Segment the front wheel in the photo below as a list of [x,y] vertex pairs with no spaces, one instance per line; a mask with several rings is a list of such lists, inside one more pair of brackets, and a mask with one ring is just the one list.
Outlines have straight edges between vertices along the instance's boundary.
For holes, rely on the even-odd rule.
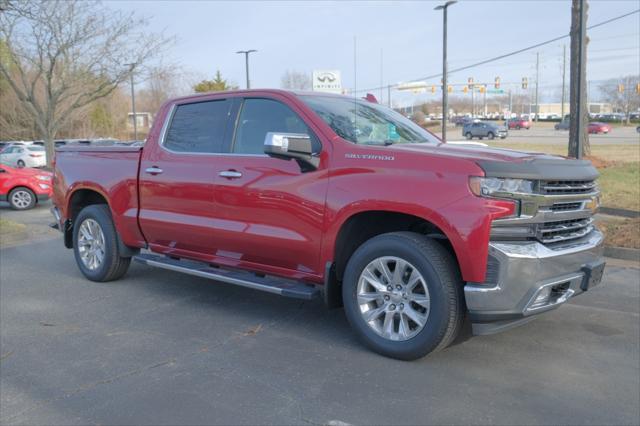
[[377,236],[367,241],[356,251],[348,262],[343,281],[343,298],[346,315],[352,327],[364,344],[382,355],[405,360],[413,360],[446,347],[455,339],[461,326],[464,312],[461,279],[455,261],[447,250],[435,241],[425,236],[409,232],[396,232]]
[[472,134],[471,132],[467,132],[465,135],[465,136],[467,140],[471,140],[472,138]]
[[87,206],[80,212],[74,222],[73,230],[74,252],[77,265],[85,277],[92,281],[105,282],[119,279],[126,273],[130,264],[131,258],[121,256],[118,242],[118,238],[109,209],[105,204]]
[[8,198],[9,203],[12,209],[17,210],[25,210],[30,209],[34,207],[37,201],[36,196],[33,191],[25,187],[19,187],[14,189],[9,193]]
[[495,138],[495,134],[491,132],[489,132],[487,136],[488,136],[488,139],[493,140]]
[[18,160],[17,163],[16,162],[18,168],[24,168],[26,165],[24,161],[22,160]]

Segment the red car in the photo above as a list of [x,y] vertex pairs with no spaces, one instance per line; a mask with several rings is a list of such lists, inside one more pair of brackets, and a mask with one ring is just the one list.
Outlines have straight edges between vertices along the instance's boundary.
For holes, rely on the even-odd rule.
[[392,110],[375,102],[316,92],[296,93],[279,90],[244,90],[195,95],[168,101],[160,110],[144,146],[67,146],[57,149],[52,210],[66,247],[73,249],[78,268],[89,281],[112,281],[124,276],[131,261],[287,297],[310,299],[322,296],[328,307],[343,306],[357,337],[377,352],[400,359],[414,359],[451,344],[468,317],[476,334],[489,334],[529,321],[531,317],[557,307],[600,282],[604,265],[602,254],[603,235],[592,224],[600,193],[595,182],[598,173],[589,161],[499,149],[448,144]]
[[591,122],[588,126],[588,133],[591,134],[597,134],[602,133],[606,134],[610,132],[611,130],[611,126],[605,123],[597,122]]
[[14,168],[4,165],[0,165],[0,201],[7,201],[13,209],[20,210],[24,210],[32,208],[39,202],[47,201],[52,196],[52,173],[45,171],[29,168]]
[[530,122],[527,120],[521,118],[517,118],[519,119],[508,120],[508,129],[510,130],[514,129],[519,130],[523,128],[528,130],[529,128],[530,130]]

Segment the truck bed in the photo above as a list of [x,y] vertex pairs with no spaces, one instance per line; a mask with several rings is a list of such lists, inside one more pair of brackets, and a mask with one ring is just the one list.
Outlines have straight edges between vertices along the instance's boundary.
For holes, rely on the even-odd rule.
[[77,197],[82,195],[76,190],[87,189],[100,193],[109,206],[116,226],[120,230],[122,241],[131,246],[144,246],[144,239],[137,225],[138,205],[138,188],[137,181],[142,147],[118,146],[65,146],[56,149],[55,170],[53,199],[55,205],[60,207],[64,217],[72,219],[74,214],[72,194]]

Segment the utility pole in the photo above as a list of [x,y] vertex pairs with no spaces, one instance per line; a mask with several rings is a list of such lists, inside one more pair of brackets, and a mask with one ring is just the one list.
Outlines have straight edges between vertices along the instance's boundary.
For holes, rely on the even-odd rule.
[[565,85],[566,77],[565,79],[566,71],[566,45],[567,44],[563,45],[563,55],[562,76],[562,86],[561,107],[561,120],[564,120],[565,114]]
[[388,100],[387,98],[388,107],[391,108],[391,85],[388,85],[387,88],[387,94]]
[[443,5],[437,6],[434,10],[443,10],[443,65],[442,88],[442,141],[446,143],[446,132],[448,109],[448,95],[447,72],[447,15],[448,7],[456,3],[458,0],[449,0]]
[[254,49],[249,49],[251,50],[239,51],[235,52],[238,54],[244,54],[245,56],[245,60],[246,80],[246,89],[250,89],[249,65],[249,54],[258,51]]
[[483,110],[483,114],[486,119],[487,113],[487,90],[485,90],[483,94],[483,103],[484,105]]
[[475,116],[475,85],[472,85],[471,90],[472,109],[472,118],[476,117]]
[[134,136],[134,140],[137,140],[137,117],[135,103],[134,79],[134,71],[135,63],[129,63],[123,65],[129,66],[131,71],[130,72],[130,80],[131,90],[132,106],[133,122]]
[[539,52],[536,52],[536,74],[535,95],[535,102],[536,106],[535,111],[536,111],[535,120],[536,124],[538,122],[538,118],[540,113],[539,108]]
[[380,52],[380,102],[382,102],[383,96],[383,88],[384,90],[383,81],[383,50],[381,47]]
[[586,33],[588,4],[586,0],[572,0],[571,26],[570,73],[570,126],[568,155],[575,158],[582,158],[583,154],[588,154],[590,151],[588,135],[586,131],[588,112],[586,106],[586,91],[587,87],[586,72],[586,50],[587,44]]

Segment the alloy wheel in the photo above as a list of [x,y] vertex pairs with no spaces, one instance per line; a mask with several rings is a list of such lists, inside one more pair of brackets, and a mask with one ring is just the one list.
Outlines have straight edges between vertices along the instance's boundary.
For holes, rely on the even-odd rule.
[[32,195],[28,192],[24,190],[17,190],[12,194],[11,198],[11,202],[16,208],[20,209],[24,209],[30,206],[33,200]]
[[357,289],[357,301],[362,317],[369,327],[383,338],[395,341],[403,341],[411,339],[423,329],[427,321],[430,310],[430,298],[427,284],[423,276],[412,264],[401,258],[392,256],[384,256],[374,260],[365,267],[358,280]]
[[94,219],[88,218],[81,223],[78,234],[78,250],[84,266],[90,270],[96,270],[102,265],[105,255],[105,238],[101,227]]

